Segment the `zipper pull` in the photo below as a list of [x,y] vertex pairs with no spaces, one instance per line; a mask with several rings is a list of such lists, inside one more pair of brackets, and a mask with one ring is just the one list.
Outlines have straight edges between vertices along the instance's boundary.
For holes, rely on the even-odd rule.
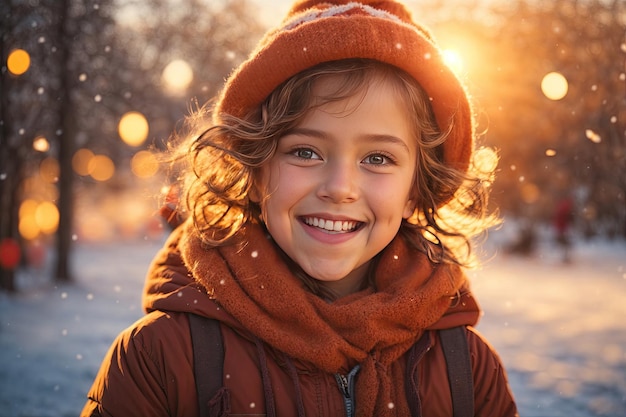
[[347,376],[338,373],[336,375],[335,373],[335,378],[342,394],[343,394],[346,399],[350,399],[350,395]]
[[340,373],[335,374],[335,378],[337,382],[339,388],[344,397],[344,403],[346,410],[346,417],[353,417],[355,408],[354,394],[355,392],[355,378],[361,366],[357,365],[346,375],[338,374]]

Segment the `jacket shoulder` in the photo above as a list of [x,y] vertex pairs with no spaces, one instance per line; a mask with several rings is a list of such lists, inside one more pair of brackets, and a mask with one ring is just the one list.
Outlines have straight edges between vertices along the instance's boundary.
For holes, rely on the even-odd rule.
[[513,417],[518,415],[514,399],[508,383],[508,378],[505,369],[499,356],[493,346],[475,328],[468,326],[466,332],[472,367],[475,395],[475,416],[492,416]]
[[80,416],[150,416],[195,415],[197,411],[197,401],[193,375],[192,352],[187,314],[154,311],[140,319],[117,336],[106,354],[99,371],[89,392],[87,403]]

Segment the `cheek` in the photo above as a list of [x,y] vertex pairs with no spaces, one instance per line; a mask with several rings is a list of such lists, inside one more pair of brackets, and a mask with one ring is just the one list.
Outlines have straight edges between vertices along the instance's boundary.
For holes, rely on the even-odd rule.
[[405,183],[400,187],[394,189],[393,187],[372,187],[376,190],[385,190],[385,192],[379,192],[374,198],[376,207],[381,216],[387,217],[390,224],[395,224],[403,219],[409,218],[414,212],[416,205],[414,196],[416,193],[413,189],[412,184]]
[[280,164],[276,163],[264,168],[261,175],[261,185],[260,189],[264,196],[276,196],[280,199],[287,200],[292,200],[311,190],[316,185],[315,176],[311,172],[305,169],[287,164]]
[[406,202],[410,200],[414,200],[417,193],[417,189],[410,173],[406,173],[408,174],[396,176],[392,179],[388,179],[386,178],[379,182],[369,184],[366,190],[376,196],[382,201],[391,202],[398,204],[400,208],[404,207]]

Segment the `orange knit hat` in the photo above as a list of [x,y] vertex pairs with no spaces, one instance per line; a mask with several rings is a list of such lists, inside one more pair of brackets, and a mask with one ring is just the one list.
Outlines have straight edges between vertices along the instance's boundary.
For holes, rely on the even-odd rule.
[[408,10],[401,4],[392,0],[374,1],[362,0],[358,1],[338,0],[331,1],[301,0],[294,4],[280,27],[269,31],[249,57],[229,77],[216,104],[216,115],[225,113],[242,118],[249,110],[257,106],[277,87],[286,80],[304,70],[324,62],[353,58],[373,59],[398,67],[416,79],[429,95],[437,122],[442,131],[446,131],[452,125],[449,136],[442,146],[444,162],[453,167],[465,171],[468,167],[473,148],[474,127],[471,108],[464,87],[451,70],[444,64],[441,53],[427,30],[414,23]]

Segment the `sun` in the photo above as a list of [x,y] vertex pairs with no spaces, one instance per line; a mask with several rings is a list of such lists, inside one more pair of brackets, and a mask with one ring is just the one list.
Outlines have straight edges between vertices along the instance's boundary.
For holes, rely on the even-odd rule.
[[442,51],[442,57],[445,64],[454,72],[458,75],[462,73],[464,66],[463,59],[461,55],[457,51],[450,49],[446,49]]

